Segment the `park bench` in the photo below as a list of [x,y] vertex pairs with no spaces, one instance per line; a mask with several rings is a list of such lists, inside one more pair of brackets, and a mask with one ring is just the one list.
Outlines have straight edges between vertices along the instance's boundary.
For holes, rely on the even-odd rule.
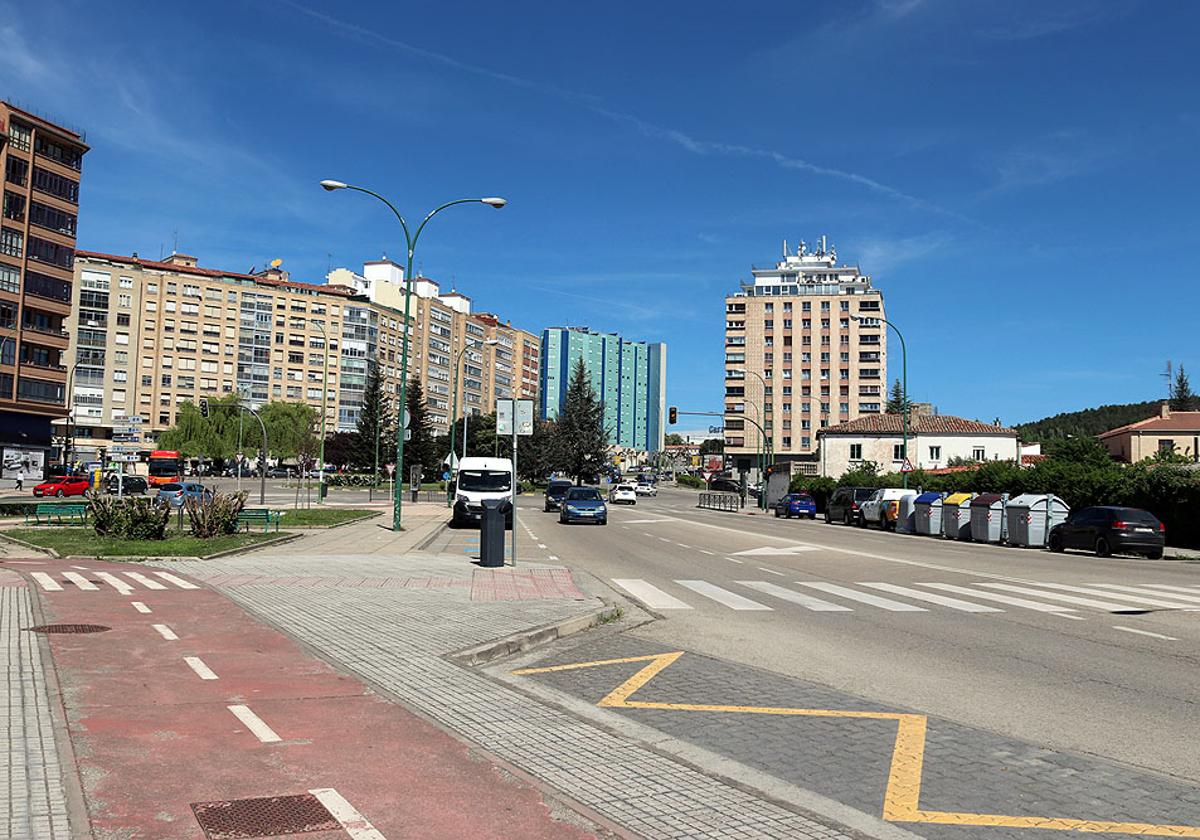
[[239,525],[244,523],[248,532],[250,524],[262,524],[265,534],[273,523],[277,532],[282,513],[264,508],[247,508],[240,512],[237,520]]
[[73,520],[78,519],[81,524],[86,524],[88,504],[84,503],[72,503],[51,502],[47,503],[38,503],[32,512],[27,509],[25,515],[25,523],[29,524],[31,516],[36,524],[42,524],[42,518],[45,517],[46,523],[50,523],[52,519],[57,519],[61,525],[64,517]]

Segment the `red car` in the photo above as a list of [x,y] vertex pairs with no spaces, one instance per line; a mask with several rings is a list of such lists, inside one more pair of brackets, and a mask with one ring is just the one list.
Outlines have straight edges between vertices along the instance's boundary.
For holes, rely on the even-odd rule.
[[81,496],[90,489],[90,480],[84,477],[74,476],[61,476],[39,484],[33,488],[33,496],[39,497],[53,496],[57,497],[72,496]]

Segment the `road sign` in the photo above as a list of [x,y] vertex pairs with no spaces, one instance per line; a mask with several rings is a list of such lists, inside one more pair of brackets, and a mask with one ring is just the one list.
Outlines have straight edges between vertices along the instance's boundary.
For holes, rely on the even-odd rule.
[[442,476],[442,480],[445,481],[449,480],[450,476],[450,472],[448,471],[443,471]]
[[139,459],[136,454],[110,454],[108,456],[108,460],[111,462],[132,463],[136,463]]
[[[410,426],[411,418],[410,412],[407,407],[404,409],[403,416],[402,427],[406,429]],[[408,439],[406,436],[406,440]]]
[[525,399],[501,399],[496,401],[496,435],[512,435],[513,431],[514,402],[515,402],[516,426],[516,434],[520,436],[527,436],[532,435],[534,426],[533,401]]
[[412,440],[412,430],[408,428],[405,428],[404,433],[404,439],[406,442]]
[[533,412],[533,401],[528,399],[520,399],[516,401],[516,413],[517,435],[522,436],[529,436],[533,434],[534,425]]
[[512,400],[506,399],[497,400],[496,407],[496,435],[512,435],[513,411]]
[[452,470],[457,467],[458,459],[456,453],[452,452],[443,460],[442,465],[448,467]]
[[914,468],[908,458],[905,458],[900,471],[902,473],[909,473],[914,471]]
[[114,415],[113,420],[114,424],[118,425],[133,424],[137,425],[143,423],[144,421],[141,415]]

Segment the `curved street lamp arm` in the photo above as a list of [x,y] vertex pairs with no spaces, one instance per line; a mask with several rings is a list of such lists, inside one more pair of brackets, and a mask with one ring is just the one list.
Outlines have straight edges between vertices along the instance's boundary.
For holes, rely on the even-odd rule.
[[473,198],[468,198],[450,201],[436,208],[427,215],[418,227],[415,234],[411,237],[410,250],[414,248],[425,225],[438,213],[447,208],[458,204],[469,203],[478,203],[481,199]]
[[393,213],[399,221],[406,236],[406,243],[411,254],[412,249],[415,244],[415,237],[411,236],[406,222],[404,218],[397,208],[385,197],[369,189],[352,185],[347,185],[346,189],[358,191],[372,196],[376,198],[386,205]]

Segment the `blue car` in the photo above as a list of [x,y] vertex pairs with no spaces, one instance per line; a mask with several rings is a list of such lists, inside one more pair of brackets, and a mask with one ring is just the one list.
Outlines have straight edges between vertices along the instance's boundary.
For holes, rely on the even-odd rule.
[[161,485],[158,490],[158,498],[166,501],[173,507],[182,507],[189,498],[201,503],[211,500],[212,492],[199,483],[191,482],[171,483]]
[[782,516],[787,518],[808,516],[811,520],[816,518],[816,506],[814,501],[809,495],[802,493],[792,493],[786,495],[777,502],[774,508],[774,513],[777,518]]
[[598,489],[594,487],[571,487],[562,501],[559,520],[560,524],[569,524],[575,522],[593,522],[603,525],[607,525],[607,507]]

